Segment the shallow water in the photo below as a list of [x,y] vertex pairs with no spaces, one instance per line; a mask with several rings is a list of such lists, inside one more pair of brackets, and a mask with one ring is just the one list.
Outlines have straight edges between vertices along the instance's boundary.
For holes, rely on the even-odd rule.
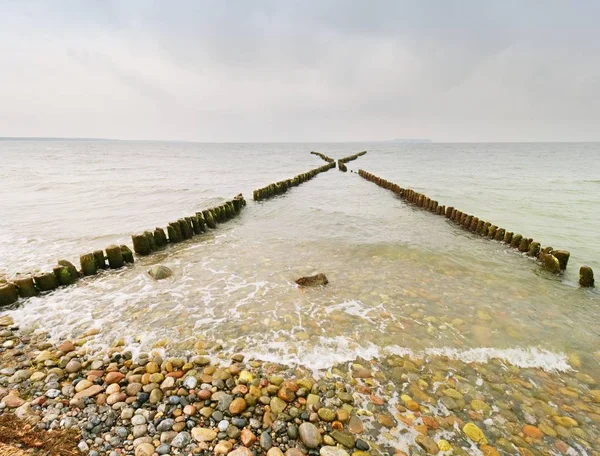
[[[584,262],[596,267],[600,246],[592,241],[600,216],[593,209],[600,199],[592,184],[598,177],[598,144],[564,145],[530,144],[422,145],[359,144],[223,145],[127,142],[0,142],[4,164],[1,171],[4,216],[0,222],[0,257],[4,274],[49,267],[60,257],[76,261],[77,255],[116,242],[128,242],[132,232],[160,226],[242,192],[249,199],[253,189],[324,164],[308,151],[317,149],[336,159],[367,148],[368,154],[348,164],[350,170],[362,168],[463,210],[572,253],[569,270],[561,279],[545,274],[534,262],[499,243],[475,237],[446,220],[415,208],[355,174],[331,170],[277,198],[259,203],[249,202],[242,215],[211,232],[138,261],[135,266],[98,277],[29,301],[10,312],[20,324],[49,327],[56,338],[76,337],[94,327],[101,331],[94,341],[98,348],[122,339],[136,350],[165,346],[180,350],[207,349],[220,352],[240,350],[268,359],[321,369],[360,356],[368,359],[388,353],[444,354],[468,361],[484,361],[496,355],[519,365],[565,370],[570,352],[591,358],[591,367],[598,368],[592,355],[598,348],[599,293],[576,287],[578,266]],[[293,282],[298,276],[324,272],[331,282],[325,289],[299,290]],[[154,283],[144,272],[154,263],[163,263],[175,270],[174,278]]]

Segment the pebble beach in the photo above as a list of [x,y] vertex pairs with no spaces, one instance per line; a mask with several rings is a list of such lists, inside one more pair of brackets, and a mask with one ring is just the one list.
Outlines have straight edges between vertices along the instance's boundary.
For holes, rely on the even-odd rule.
[[[123,347],[115,347],[100,356],[86,353],[86,341],[97,336],[92,334],[74,342],[66,340],[56,347],[39,335],[24,334],[9,317],[0,320],[1,369],[0,374],[0,415],[11,415],[42,431],[59,429],[74,430],[80,436],[75,445],[80,453],[92,455],[184,455],[205,454],[243,456],[266,454],[270,456],[299,456],[303,455],[340,456],[444,454],[525,455],[577,453],[595,455],[600,441],[600,391],[597,379],[586,373],[577,357],[570,360],[576,370],[558,375],[538,369],[521,369],[496,359],[486,365],[461,363],[440,356],[418,361],[397,355],[375,361],[359,360],[337,366],[318,378],[308,371],[246,358],[240,353],[218,364],[205,353],[189,357],[171,357],[142,352],[136,360]],[[395,434],[402,434],[406,443],[401,449],[393,444]],[[72,454],[73,448],[63,448],[64,454]]]

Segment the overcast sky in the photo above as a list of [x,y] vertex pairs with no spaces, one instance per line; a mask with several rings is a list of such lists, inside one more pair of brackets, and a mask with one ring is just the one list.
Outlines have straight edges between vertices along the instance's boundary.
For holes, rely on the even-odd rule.
[[0,136],[43,136],[214,141],[363,141],[399,138],[430,138],[436,141],[600,141],[600,1],[450,1],[316,0],[114,1],[0,0]]

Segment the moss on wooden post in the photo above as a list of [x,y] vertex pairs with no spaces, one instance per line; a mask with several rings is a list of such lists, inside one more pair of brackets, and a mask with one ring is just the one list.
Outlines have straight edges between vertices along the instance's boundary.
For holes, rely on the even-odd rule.
[[554,274],[560,274],[560,265],[558,259],[550,253],[540,253],[539,260],[543,268]]
[[530,238],[522,238],[520,243],[518,249],[520,252],[525,253],[529,251],[530,244],[534,240]]
[[21,298],[27,298],[36,296],[40,293],[35,286],[33,279],[34,278],[29,277],[19,278],[12,280],[15,285],[18,293]]
[[109,265],[111,269],[117,269],[123,267],[124,263],[123,255],[120,246],[115,245],[111,245],[106,248],[106,252],[108,260]]
[[192,216],[191,218],[193,231],[195,235],[198,235],[202,233],[200,226],[199,220],[197,216]]
[[93,255],[98,269],[107,269],[106,258],[105,260],[104,252],[101,250],[97,250],[93,252]]
[[541,249],[541,244],[538,242],[531,242],[529,246],[528,252],[527,252],[529,256],[536,258],[538,257]]
[[581,287],[594,287],[595,282],[594,281],[594,276],[592,268],[587,266],[581,266],[579,273],[579,283]]
[[64,266],[58,265],[53,268],[53,273],[57,279],[57,283],[61,286],[67,286],[73,284],[75,281],[70,273],[68,268]]
[[157,246],[153,231],[148,230],[143,232],[145,233],[144,234],[148,240],[151,252],[155,251],[157,250]]
[[558,250],[553,252],[553,254],[558,260],[560,264],[561,270],[566,270],[567,266],[570,256],[570,252],[565,250]]
[[490,222],[485,222],[482,229],[481,233],[481,236],[486,237],[488,234],[490,227],[492,226]]
[[505,237],[505,232],[507,231],[503,228],[498,228],[494,237],[494,240],[499,241],[503,241]]
[[176,222],[172,222],[172,225],[175,229],[177,233],[178,239],[179,237],[179,242],[181,242],[184,240],[185,240],[182,227],[180,222],[178,221],[174,221]]
[[205,220],[208,227],[212,229],[215,229],[217,225],[216,224],[215,220],[210,210],[205,210],[202,212]]
[[178,243],[182,241],[182,238],[179,233],[180,229],[179,224],[174,222],[171,222],[167,227],[168,237],[168,241],[171,243]]
[[519,234],[517,234],[513,236],[512,239],[510,246],[514,248],[518,248],[523,238],[523,236]]
[[126,245],[120,245],[120,247],[124,263],[134,264],[134,257],[133,253],[130,248]]
[[163,229],[158,227],[154,229],[154,237],[156,244],[157,248],[161,248],[167,245],[167,237]]
[[42,273],[34,276],[34,281],[38,289],[43,292],[45,291],[49,291],[53,290],[57,288],[59,284],[56,275],[53,273]]
[[481,234],[483,230],[485,222],[482,220],[478,220],[477,225],[475,231],[477,234]]
[[201,232],[204,233],[206,230],[206,222],[204,218],[204,216],[202,212],[197,212],[196,215],[197,216]]
[[135,253],[139,255],[145,256],[150,254],[151,250],[149,241],[148,237],[144,234],[132,234],[132,240]]
[[18,292],[16,286],[12,283],[0,283],[0,307],[11,304],[15,303],[18,299]]
[[89,276],[97,274],[97,269],[96,262],[92,253],[88,253],[80,256],[81,271],[84,276]]
[[193,231],[191,227],[191,226],[186,219],[179,219],[178,221],[182,235],[182,239],[185,240],[190,239],[193,235]]

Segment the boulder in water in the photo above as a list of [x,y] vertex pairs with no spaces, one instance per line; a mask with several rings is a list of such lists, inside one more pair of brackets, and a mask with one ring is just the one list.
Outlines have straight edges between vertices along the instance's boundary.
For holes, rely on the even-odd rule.
[[156,265],[154,266],[148,270],[148,274],[154,279],[156,280],[160,280],[165,279],[172,276],[173,273],[172,270],[167,267],[163,265]]
[[320,273],[314,276],[302,277],[296,280],[296,283],[300,286],[304,287],[313,286],[320,286],[328,284],[328,280],[324,273]]

